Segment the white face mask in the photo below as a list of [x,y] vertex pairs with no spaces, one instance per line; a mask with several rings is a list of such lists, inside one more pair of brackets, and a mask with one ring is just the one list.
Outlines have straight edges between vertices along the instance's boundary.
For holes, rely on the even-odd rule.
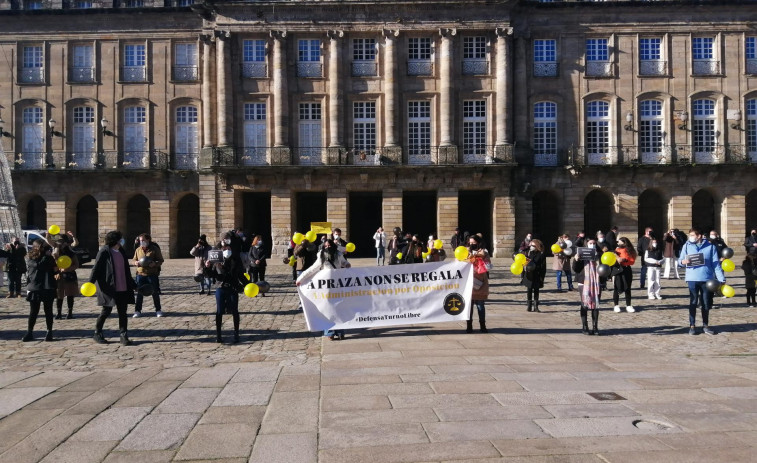
[[140,246],[144,248],[148,247],[150,243],[150,241],[140,241]]
[[341,235],[337,234],[332,235],[334,236],[334,239],[338,239],[341,237],[339,236]]
[[692,243],[696,243],[697,241],[697,240],[696,236],[689,236],[688,240]]
[[534,246],[530,246],[530,250],[532,251],[536,250],[536,247]]
[[714,240],[718,238],[716,235],[711,235],[708,237],[712,240]]
[[428,238],[429,240],[433,240],[434,239],[433,236],[429,236]]
[[604,242],[605,239],[603,237],[599,237],[601,238],[598,238],[598,240],[600,243]]
[[222,252],[224,258],[227,259],[231,257],[232,253],[232,251],[230,250],[224,250],[223,253]]
[[231,243],[231,239],[224,239],[224,244],[229,244]]
[[658,244],[656,243],[652,243],[652,247],[655,248],[657,248]]

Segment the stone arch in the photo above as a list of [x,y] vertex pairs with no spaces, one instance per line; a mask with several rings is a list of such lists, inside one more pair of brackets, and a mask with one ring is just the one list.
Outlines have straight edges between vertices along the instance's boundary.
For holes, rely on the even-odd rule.
[[177,201],[174,214],[176,218],[176,226],[170,228],[175,231],[176,241],[172,247],[170,254],[172,258],[177,258],[190,257],[189,252],[196,242],[200,234],[200,216],[199,197],[193,193],[189,193],[184,195]]
[[594,189],[587,194],[584,199],[584,230],[587,237],[594,237],[599,230],[605,233],[609,230],[612,225],[614,202],[613,197],[605,191],[598,189]]
[[77,202],[75,214],[76,236],[82,246],[89,250],[93,256],[100,244],[99,239],[99,226],[98,201],[91,195],[85,195]]
[[128,199],[126,206],[126,214],[124,236],[126,242],[125,247],[127,254],[133,252],[134,248],[134,242],[137,236],[142,233],[150,233],[151,227],[150,202],[148,198],[141,194],[137,194]]
[[692,228],[698,228],[706,236],[709,231],[714,229],[720,231],[719,209],[719,204],[714,194],[710,191],[706,189],[699,189],[692,197],[692,208],[691,212],[692,222]]
[[25,223],[25,227],[43,230],[47,230],[47,209],[46,211],[47,204],[44,198],[39,195],[33,195],[25,202],[25,214],[23,215]]
[[532,236],[543,241],[546,246],[556,241],[558,235],[563,233],[563,225],[562,221],[563,215],[562,201],[555,192],[548,190],[542,190],[535,193],[532,198]]

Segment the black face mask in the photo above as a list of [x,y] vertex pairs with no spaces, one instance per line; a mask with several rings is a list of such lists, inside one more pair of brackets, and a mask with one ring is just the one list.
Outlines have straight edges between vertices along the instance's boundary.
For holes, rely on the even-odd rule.
[[479,245],[477,244],[472,244],[469,246],[471,250],[477,250],[479,247]]

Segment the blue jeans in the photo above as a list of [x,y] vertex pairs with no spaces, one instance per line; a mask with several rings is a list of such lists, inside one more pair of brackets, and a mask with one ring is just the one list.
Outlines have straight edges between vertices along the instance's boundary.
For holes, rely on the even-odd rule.
[[383,246],[379,246],[381,247],[376,248],[377,252],[377,265],[379,265],[379,262],[384,263],[385,261],[385,249]]
[[228,287],[218,287],[215,293],[217,308],[216,315],[228,314],[238,314],[238,294],[235,289]]
[[[561,291],[562,283],[562,277],[563,271],[557,269],[556,273],[557,289]],[[573,291],[572,277],[572,273],[570,272],[564,272],[566,276],[567,281],[569,290]]]
[[[137,290],[144,284],[151,284],[153,287],[153,291],[152,298],[156,312],[161,310],[160,295],[159,278],[157,275],[149,276],[145,276],[137,275],[136,278]],[[141,313],[144,296],[138,292],[137,292],[135,304],[135,312],[139,312]]]
[[713,297],[713,293],[708,290],[706,286],[706,281],[689,281],[687,282],[690,294],[689,313],[689,325],[694,327],[696,318],[696,310],[698,301],[702,301],[702,317],[704,326],[708,326],[709,318],[709,311],[712,305]]
[[[485,301],[483,300],[473,300],[472,302],[475,306],[477,310],[478,314],[479,322],[481,323],[485,323]],[[473,312],[471,309],[470,320],[471,322],[473,319]]]
[[201,291],[207,290],[209,292],[212,285],[212,278],[207,277],[203,277],[200,283]]

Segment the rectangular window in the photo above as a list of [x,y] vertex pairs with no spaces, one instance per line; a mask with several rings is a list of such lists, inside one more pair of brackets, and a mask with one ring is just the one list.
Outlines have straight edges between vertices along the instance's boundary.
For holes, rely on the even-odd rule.
[[124,0],[123,4],[124,8],[140,8],[144,6],[144,1],[142,0]]
[[485,75],[489,74],[487,55],[487,42],[486,37],[481,36],[463,37],[463,65],[462,69],[464,75]]
[[550,102],[539,102],[534,105],[534,138],[533,142],[534,154],[534,161],[535,165],[544,166],[552,166],[557,165],[557,104]]
[[657,100],[644,100],[639,103],[640,121],[638,134],[641,159],[642,163],[653,164],[660,163],[665,161],[663,150],[663,136],[662,125],[663,121],[662,102]]
[[92,45],[74,45],[72,48],[72,53],[71,80],[74,82],[94,82],[95,77],[94,72],[93,60],[94,50]]
[[408,162],[411,164],[429,164],[431,161],[431,124],[430,101],[408,101]]
[[322,77],[322,66],[320,62],[321,56],[321,41],[316,39],[305,39],[298,41],[298,61],[297,66],[298,76],[303,77]]
[[356,153],[357,160],[366,160],[366,156],[373,155],[376,147],[376,103],[372,101],[367,102],[353,102],[353,136],[354,140],[353,145],[355,149],[359,153]]
[[23,109],[22,118],[22,133],[21,152],[23,156],[21,157],[19,167],[29,169],[35,169],[43,167],[44,154],[44,136],[43,113],[42,108],[38,107],[28,107]]
[[747,149],[751,162],[757,162],[757,99],[751,99],[747,100],[746,111],[746,133]]
[[123,133],[123,159],[122,166],[125,168],[144,168],[147,157],[146,116],[146,107],[138,106],[124,108]]
[[299,103],[299,144],[300,144],[298,160],[300,164],[322,164],[322,137],[321,114],[321,103]]
[[746,74],[757,74],[757,37],[751,36],[753,37],[746,37],[745,42],[746,68]]
[[126,82],[143,82],[147,80],[146,67],[146,46],[143,44],[128,44],[124,46],[124,65],[122,69],[122,80]]
[[558,66],[556,52],[556,40],[552,39],[538,39],[533,42],[534,63],[533,71],[535,77],[556,77],[558,74]]
[[95,141],[95,123],[94,108],[86,106],[73,108],[72,129],[72,147],[73,151],[69,167],[80,169],[90,169],[94,167]]
[[463,153],[465,162],[485,162],[486,153],[486,100],[467,100],[463,102]]
[[586,76],[595,77],[612,77],[612,70],[609,55],[608,39],[586,39]]
[[692,40],[692,50],[693,68],[692,70],[694,75],[718,75],[720,72],[720,64],[716,57],[715,42],[715,37],[694,37]]
[[43,83],[45,75],[44,72],[44,60],[43,47],[38,45],[32,46],[24,46],[22,49],[22,65],[20,78],[19,80],[24,83]]
[[266,40],[255,39],[253,40],[243,40],[243,47],[242,76],[246,78],[267,78],[266,49],[267,44]]
[[174,149],[174,169],[187,169],[192,170],[197,168],[197,161],[199,150],[198,113],[196,106],[183,106],[176,109]]
[[89,9],[93,7],[93,2],[88,0],[78,0],[80,1],[75,1],[71,3],[71,8],[76,9]]
[[586,152],[589,164],[597,165],[606,164],[611,164],[612,160],[610,156],[609,135],[609,126],[610,122],[609,105],[606,101],[593,101],[587,103],[586,116],[587,114],[586,131]]
[[431,56],[431,39],[427,37],[412,37],[408,39],[408,75],[419,76],[425,76],[432,75],[433,71]]
[[24,0],[24,9],[27,10],[40,10],[44,8],[43,2],[40,0]]
[[174,57],[173,78],[177,81],[195,81],[199,79],[198,58],[198,49],[196,43],[178,43],[174,45]]
[[357,38],[352,41],[353,52],[352,73],[353,76],[377,76],[376,48],[376,40],[372,38]]
[[659,38],[640,38],[639,41],[640,75],[664,75],[666,72],[666,62],[662,58],[662,40]]
[[244,148],[241,159],[241,165],[262,165],[267,164],[267,126],[266,122],[267,116],[266,103],[245,103],[244,108]]

